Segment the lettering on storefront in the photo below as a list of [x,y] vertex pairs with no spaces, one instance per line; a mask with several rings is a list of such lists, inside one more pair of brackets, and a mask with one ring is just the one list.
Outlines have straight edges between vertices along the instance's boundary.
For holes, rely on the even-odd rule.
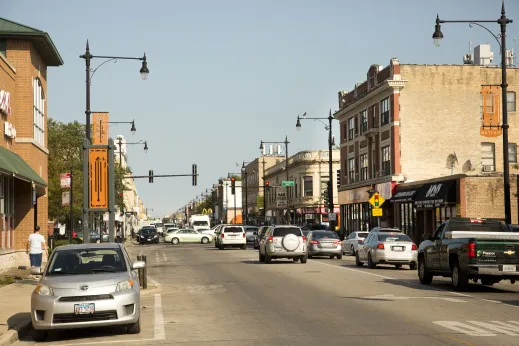
[[426,194],[426,198],[434,198],[440,191],[443,185],[444,184],[438,184],[430,186]]
[[397,198],[400,199],[407,197],[412,197],[415,193],[414,189],[413,191],[411,191],[399,192],[394,195],[394,198],[397,199]]

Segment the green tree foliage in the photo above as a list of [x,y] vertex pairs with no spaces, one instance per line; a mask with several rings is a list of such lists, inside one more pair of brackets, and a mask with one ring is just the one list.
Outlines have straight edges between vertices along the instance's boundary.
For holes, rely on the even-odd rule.
[[119,208],[120,210],[125,211],[127,210],[127,206],[125,205],[124,198],[124,192],[130,190],[127,181],[127,177],[132,174],[131,167],[122,167],[119,165],[115,165],[115,172],[114,176],[116,193],[115,199],[115,203]]
[[213,208],[213,198],[212,194],[209,195],[207,195],[203,201],[202,201],[196,206],[194,214],[202,214],[204,208],[205,209]]

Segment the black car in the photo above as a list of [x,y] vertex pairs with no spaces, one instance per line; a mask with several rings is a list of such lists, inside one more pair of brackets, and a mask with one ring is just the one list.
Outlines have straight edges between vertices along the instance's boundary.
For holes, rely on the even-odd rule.
[[138,234],[139,240],[139,244],[153,243],[158,244],[159,242],[159,236],[157,230],[153,228],[144,228],[139,231],[139,236]]

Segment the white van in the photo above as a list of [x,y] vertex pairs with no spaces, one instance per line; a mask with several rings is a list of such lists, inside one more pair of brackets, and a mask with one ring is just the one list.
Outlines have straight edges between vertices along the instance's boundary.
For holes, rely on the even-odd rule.
[[192,215],[189,220],[189,224],[192,229],[196,231],[200,229],[210,229],[210,220],[209,215]]

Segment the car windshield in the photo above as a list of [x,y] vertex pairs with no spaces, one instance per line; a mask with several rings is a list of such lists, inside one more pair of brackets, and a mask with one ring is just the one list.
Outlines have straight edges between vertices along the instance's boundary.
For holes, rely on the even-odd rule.
[[283,237],[289,234],[293,234],[297,236],[302,236],[302,232],[301,232],[300,228],[296,227],[282,227],[278,228],[275,228],[273,234],[273,236],[278,237]]
[[207,221],[194,221],[193,224],[193,226],[209,226]]
[[241,233],[243,232],[243,228],[241,227],[225,227],[224,229],[224,233]]
[[313,232],[313,238],[319,239],[328,238],[335,239],[339,239],[337,233],[329,231],[328,232],[316,231],[318,232]]
[[146,228],[142,229],[140,233],[144,235],[148,235],[156,233],[156,230],[152,228]]
[[368,236],[368,232],[358,232],[357,235],[359,238],[364,238]]
[[125,272],[127,267],[121,252],[119,249],[99,248],[82,249],[58,250],[51,259],[47,275],[51,276],[62,275],[68,275],[91,274],[107,272]]
[[379,234],[378,236],[378,240],[382,242],[395,242],[399,241],[408,242],[412,242],[412,241],[407,235],[403,234],[397,234],[399,233],[395,234]]

